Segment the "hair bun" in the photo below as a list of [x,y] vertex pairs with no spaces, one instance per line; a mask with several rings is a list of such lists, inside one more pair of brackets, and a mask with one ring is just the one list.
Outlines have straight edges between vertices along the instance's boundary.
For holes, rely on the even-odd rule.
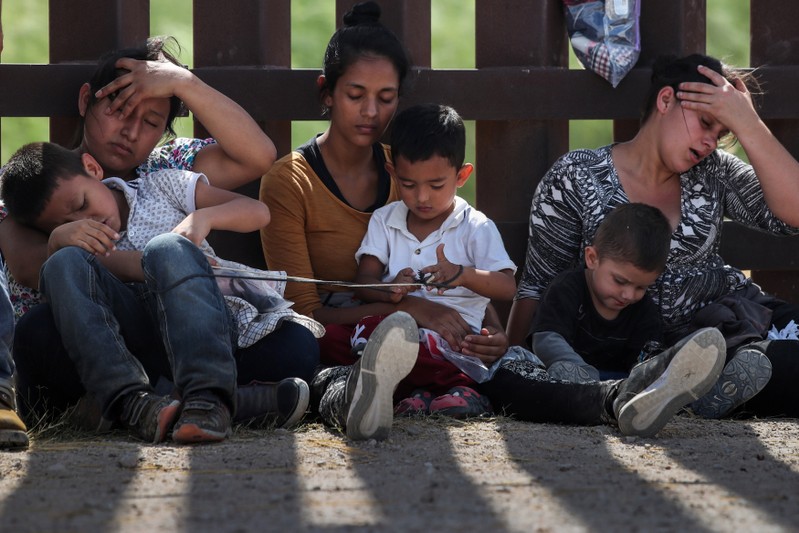
[[671,54],[667,54],[656,57],[653,63],[652,68],[651,81],[667,78],[666,79],[673,77],[673,73],[669,71],[674,70],[673,66],[676,60],[678,59],[676,55]]
[[362,24],[373,24],[378,23],[381,13],[380,7],[376,2],[370,1],[365,2],[361,2],[353,6],[351,10],[346,13],[343,18],[343,22],[345,26],[354,26]]

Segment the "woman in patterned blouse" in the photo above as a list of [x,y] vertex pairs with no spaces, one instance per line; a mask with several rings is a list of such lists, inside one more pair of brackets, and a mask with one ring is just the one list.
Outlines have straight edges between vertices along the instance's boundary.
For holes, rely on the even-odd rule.
[[[718,252],[724,217],[767,232],[790,235],[799,233],[799,163],[774,137],[755,111],[748,85],[755,81],[710,57],[696,54],[684,58],[664,57],[656,61],[640,130],[633,140],[592,150],[577,150],[561,157],[539,183],[533,199],[526,263],[507,327],[511,343],[525,343],[541,294],[556,274],[583,263],[582,250],[592,242],[595,231],[605,215],[620,203],[639,202],[659,207],[673,227],[671,249],[666,270],[650,291],[662,311],[667,337],[673,342],[702,326],[718,326],[725,335],[729,351],[728,362],[716,388],[693,405],[695,412],[711,418],[727,415],[748,400],[747,409],[759,414],[799,414],[799,389],[792,385],[799,373],[799,342],[762,344],[766,331],[772,324],[781,329],[792,319],[799,319],[799,307],[762,293],[740,270],[724,263]],[[717,148],[720,143],[734,136],[744,149],[751,164]],[[739,311],[730,319],[729,310]]]

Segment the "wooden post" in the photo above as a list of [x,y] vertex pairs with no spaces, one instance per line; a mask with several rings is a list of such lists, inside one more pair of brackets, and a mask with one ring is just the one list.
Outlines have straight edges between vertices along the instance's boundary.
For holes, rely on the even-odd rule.
[[[799,67],[799,43],[796,39],[796,22],[799,18],[799,4],[792,2],[782,2],[775,0],[751,0],[750,9],[751,55],[750,60],[752,68],[763,65]],[[799,271],[775,270],[773,271],[752,271],[752,277],[764,290],[788,301],[799,302]],[[774,134],[791,153],[795,157],[799,157],[799,120],[794,119],[766,120],[768,126]],[[785,241],[785,246],[795,247],[799,245],[797,238],[792,238]],[[764,100],[769,98],[769,87],[765,86]]]
[[[287,69],[291,67],[290,44],[291,36],[290,13],[290,0],[238,0],[233,10],[231,4],[212,0],[194,0],[194,59],[196,67],[221,66],[283,68]],[[258,232],[243,234],[228,232],[215,232],[210,241],[221,257],[232,259],[257,267],[264,268],[265,264]],[[285,154],[291,150],[291,122],[286,120],[259,121],[259,124],[276,145],[278,154]],[[257,199],[259,190],[259,180],[255,180],[237,191]],[[200,125],[195,124],[196,135],[203,136],[207,133]],[[278,95],[262,94],[263,99],[273,99]]]
[[[95,64],[101,55],[114,49],[135,45],[145,41],[149,33],[149,16],[150,4],[149,0],[129,0],[121,1],[95,0],[70,0],[69,2],[53,1],[49,3],[50,63],[67,63],[82,62]],[[74,111],[67,116],[50,118],[50,141],[69,146],[74,137],[78,122],[78,111],[77,104],[80,85],[73,88],[69,88],[74,94]]]
[[[415,67],[429,68],[431,64],[430,53],[431,34],[430,30],[431,22],[431,0],[385,0],[379,3],[381,10],[380,22],[392,31],[404,45]],[[336,28],[341,27],[343,15],[361,0],[336,0]]]
[[[477,120],[476,128],[477,207],[497,224],[509,254],[521,271],[524,265],[528,231],[530,206],[536,185],[556,159],[568,150],[568,120],[511,120],[507,121]],[[568,53],[561,0],[508,0],[501,2],[476,1],[476,67],[481,70],[496,67],[568,67]],[[497,303],[496,307],[504,323],[510,308],[510,303]],[[491,107],[490,95],[486,95],[485,106]]]

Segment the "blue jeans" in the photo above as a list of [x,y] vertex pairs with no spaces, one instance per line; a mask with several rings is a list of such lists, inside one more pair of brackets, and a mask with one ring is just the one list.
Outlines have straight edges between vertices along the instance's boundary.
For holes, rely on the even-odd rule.
[[14,398],[13,387],[13,377],[15,369],[14,361],[12,357],[11,349],[13,340],[15,319],[12,305],[9,296],[7,279],[4,270],[0,263],[0,388],[4,388],[11,398]]
[[[75,365],[65,350],[48,304],[44,303],[32,307],[16,324],[13,354],[16,365],[16,384],[21,416],[32,421],[48,414],[59,414],[75,404],[86,392],[76,371]],[[248,348],[240,348],[235,352],[238,384],[245,385],[253,381],[272,382],[296,376],[310,383],[319,362],[319,346],[317,340],[306,327],[291,321],[284,321],[279,328]],[[137,337],[125,337],[127,347],[142,364],[152,384],[165,378],[171,383],[172,377],[167,358],[160,341],[154,346],[149,346]]]
[[40,288],[50,304],[55,322],[67,351],[87,392],[96,398],[108,419],[114,419],[118,400],[130,392],[152,389],[145,369],[126,344],[125,337],[134,337],[148,344],[160,344],[165,351],[177,389],[183,398],[212,393],[232,408],[236,383],[236,368],[233,352],[236,342],[236,330],[207,260],[198,248],[185,238],[176,234],[165,234],[152,239],[144,249],[142,259],[145,281],[141,283],[123,283],[109,272],[94,256],[76,247],[62,248],[47,260],[40,275]]

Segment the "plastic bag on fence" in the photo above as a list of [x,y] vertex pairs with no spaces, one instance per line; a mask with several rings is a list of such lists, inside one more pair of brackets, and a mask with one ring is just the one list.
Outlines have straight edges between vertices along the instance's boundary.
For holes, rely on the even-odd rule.
[[604,78],[615,88],[636,63],[640,53],[640,37],[639,26],[640,0],[563,0],[568,32],[575,55],[584,67],[590,69]]

